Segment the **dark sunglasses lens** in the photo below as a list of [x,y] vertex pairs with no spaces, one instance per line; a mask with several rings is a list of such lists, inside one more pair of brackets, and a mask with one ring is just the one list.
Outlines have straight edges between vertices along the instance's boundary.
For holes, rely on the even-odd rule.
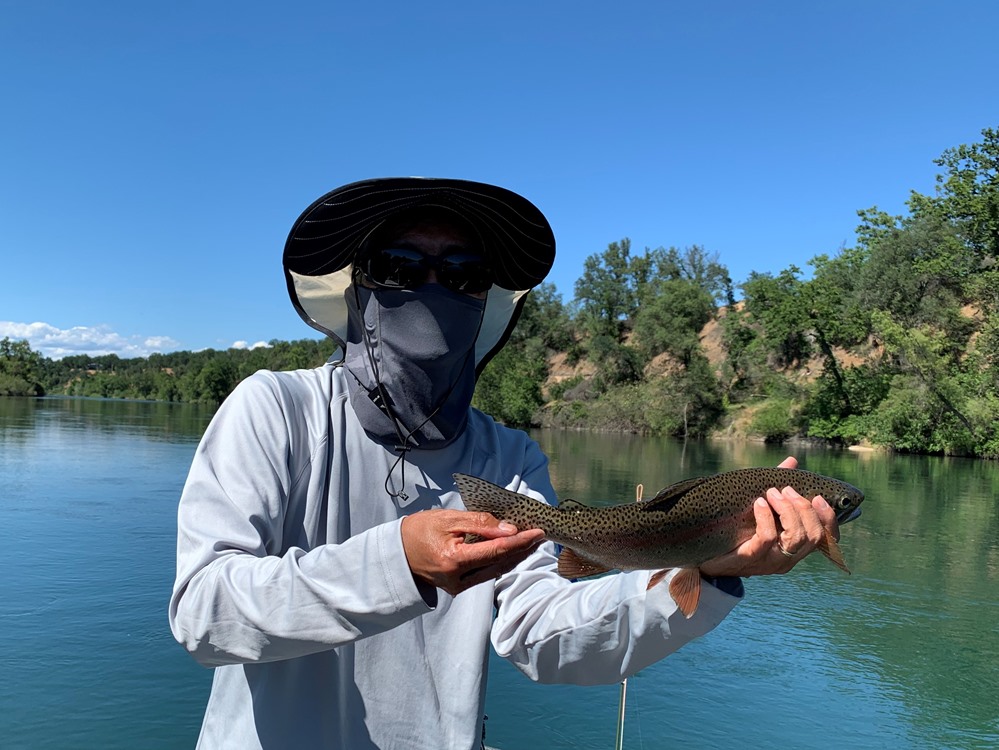
[[377,286],[388,288],[413,289],[425,283],[430,269],[434,268],[439,283],[452,291],[468,294],[477,294],[488,290],[493,284],[492,272],[482,256],[458,253],[441,257],[429,257],[418,251],[404,248],[384,248],[375,251],[363,258],[359,264],[368,280]]
[[453,291],[469,294],[477,294],[488,290],[493,284],[492,272],[485,260],[478,256],[457,254],[441,258],[438,273],[440,282],[447,288]]
[[377,251],[368,256],[362,266],[365,273],[372,282],[379,286],[393,288],[411,288],[421,283],[426,275],[426,268],[423,254],[417,251],[398,248],[390,248]]

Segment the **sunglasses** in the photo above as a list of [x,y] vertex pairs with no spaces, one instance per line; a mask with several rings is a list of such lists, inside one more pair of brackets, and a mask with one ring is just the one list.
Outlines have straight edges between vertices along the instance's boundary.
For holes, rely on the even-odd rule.
[[355,268],[362,272],[366,280],[378,287],[393,289],[413,289],[425,283],[430,270],[435,272],[438,283],[452,291],[467,294],[477,294],[487,291],[494,283],[492,270],[480,255],[457,253],[441,256],[429,256],[415,249],[389,247],[368,251],[355,260]]

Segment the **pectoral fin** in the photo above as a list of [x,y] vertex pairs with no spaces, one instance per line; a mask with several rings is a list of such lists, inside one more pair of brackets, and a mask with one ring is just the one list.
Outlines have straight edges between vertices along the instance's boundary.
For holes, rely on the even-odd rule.
[[685,617],[689,619],[695,612],[698,605],[701,588],[701,579],[699,569],[695,568],[682,568],[672,578],[669,585],[670,594]]
[[587,577],[607,572],[610,568],[598,562],[586,558],[566,546],[559,555],[557,570],[562,577],[571,579]]
[[850,573],[842,553],[837,542],[830,532],[826,529],[826,534],[824,539],[817,547],[832,563],[848,574]]

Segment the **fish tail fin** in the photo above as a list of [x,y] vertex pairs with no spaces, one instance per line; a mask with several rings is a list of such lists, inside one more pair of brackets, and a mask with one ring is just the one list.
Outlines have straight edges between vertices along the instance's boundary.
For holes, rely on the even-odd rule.
[[827,529],[824,538],[817,547],[833,564],[848,574],[851,573],[846,563],[843,555],[837,541]]
[[520,495],[480,478],[458,473],[454,473],[453,477],[456,483],[463,502],[468,510],[490,513],[500,520],[504,519],[508,511],[514,503],[521,499]]
[[671,596],[684,616],[688,619],[692,617],[698,606],[701,589],[701,576],[698,568],[681,568],[672,578],[669,585],[669,591]]

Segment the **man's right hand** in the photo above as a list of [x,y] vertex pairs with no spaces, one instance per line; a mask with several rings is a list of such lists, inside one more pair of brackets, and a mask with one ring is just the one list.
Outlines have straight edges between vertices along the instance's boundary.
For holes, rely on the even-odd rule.
[[[496,578],[510,570],[525,559],[545,540],[544,532],[539,529],[519,531],[511,524],[499,521],[488,513],[437,509],[418,512],[403,519],[401,529],[403,544],[409,565],[416,580],[441,589],[453,596],[479,583]],[[483,540],[466,545],[466,534],[478,535]]]

